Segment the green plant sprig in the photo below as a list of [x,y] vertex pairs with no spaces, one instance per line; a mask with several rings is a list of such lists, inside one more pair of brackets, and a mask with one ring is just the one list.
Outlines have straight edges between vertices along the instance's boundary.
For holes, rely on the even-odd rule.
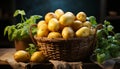
[[30,53],[31,56],[34,52],[38,51],[37,50],[37,47],[33,44],[29,44],[29,46],[30,47],[26,48],[26,51]]

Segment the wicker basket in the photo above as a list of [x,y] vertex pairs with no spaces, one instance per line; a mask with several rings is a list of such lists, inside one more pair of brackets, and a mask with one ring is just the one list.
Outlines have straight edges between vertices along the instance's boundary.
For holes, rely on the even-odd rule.
[[[50,59],[56,60],[71,61],[81,61],[89,57],[92,53],[95,48],[95,44],[94,46],[96,39],[96,33],[95,35],[86,37],[78,38],[63,39],[63,38],[50,39],[46,37],[36,37],[36,35],[33,37],[32,35],[31,37],[34,43],[37,43],[37,45],[39,49],[39,50],[43,51],[44,54]],[[33,26],[35,26],[34,24]]]

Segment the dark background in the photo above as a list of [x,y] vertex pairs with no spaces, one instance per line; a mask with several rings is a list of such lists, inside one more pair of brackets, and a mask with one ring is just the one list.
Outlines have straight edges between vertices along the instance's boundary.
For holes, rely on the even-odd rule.
[[[0,1],[0,33],[1,31],[0,38],[0,47],[14,47],[13,42],[10,42],[7,37],[8,36],[3,36],[4,29],[6,26],[16,24],[19,20],[19,18],[15,19],[14,17],[13,19],[13,13],[18,9],[25,10],[26,14],[26,17],[28,17],[32,15],[42,15],[44,19],[44,15],[48,12],[53,12],[57,9],[60,8],[66,12],[66,11],[70,11],[74,13],[75,14],[76,14],[80,11],[82,11],[86,12],[87,16],[91,16],[91,15],[96,17],[98,22],[98,23],[102,23],[104,19],[106,19],[112,22],[114,26],[118,26],[115,29],[116,32],[119,32],[118,23],[120,19],[119,15],[120,9],[117,5],[119,5],[119,0],[113,0],[115,1],[111,0],[68,0],[70,1],[66,0],[3,0],[5,1]],[[107,18],[107,16],[111,16],[109,14],[110,11],[116,12],[117,14],[116,18]]]

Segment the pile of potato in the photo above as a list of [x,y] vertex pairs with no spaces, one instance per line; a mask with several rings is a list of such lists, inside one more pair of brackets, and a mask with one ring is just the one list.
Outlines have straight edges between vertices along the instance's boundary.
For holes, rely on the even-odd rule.
[[45,15],[44,20],[39,21],[37,25],[38,30],[37,31],[37,37],[41,37],[54,38],[63,38],[65,39],[79,37],[77,38],[82,37],[86,37],[92,35],[96,34],[95,33],[95,30],[92,26],[90,22],[86,20],[87,15],[86,14],[85,12],[79,12],[75,15],[71,12],[65,12],[61,9],[58,9],[53,12],[49,12]]

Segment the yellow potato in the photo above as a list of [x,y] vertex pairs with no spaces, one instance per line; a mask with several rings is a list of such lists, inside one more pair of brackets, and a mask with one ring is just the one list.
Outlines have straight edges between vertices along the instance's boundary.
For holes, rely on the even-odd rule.
[[55,12],[55,13],[57,17],[58,20],[64,13],[65,12],[61,9],[57,9]]
[[61,38],[62,37],[60,33],[58,32],[51,32],[48,34],[48,38]]
[[50,12],[45,15],[45,19],[46,23],[48,23],[50,19],[54,18],[58,18],[57,17],[55,14],[56,13]]
[[38,30],[48,30],[48,25],[45,23],[40,25],[39,26]]
[[30,54],[27,52],[23,50],[20,50],[14,53],[14,59],[18,62],[29,62],[30,58]]
[[71,38],[75,37],[74,36],[74,32],[72,28],[70,27],[64,27],[62,31],[62,37],[66,39]]
[[43,51],[37,51],[33,53],[30,60],[32,62],[39,63],[44,62],[46,57],[45,56],[42,52]]
[[42,24],[37,31],[37,37],[46,37],[47,36],[49,32],[48,27],[49,26],[45,23],[46,24]]
[[85,21],[83,24],[83,26],[90,28],[91,28],[92,24],[88,21]]
[[37,30],[37,37],[46,37],[48,35],[49,31],[47,30]]
[[52,18],[49,22],[48,25],[48,29],[53,32],[58,31],[60,27],[59,22],[56,18]]
[[59,21],[61,25],[68,26],[72,24],[75,19],[75,17],[73,13],[71,12],[66,12],[65,14],[60,17]]
[[47,23],[43,20],[42,20],[38,22],[37,27],[38,28],[40,28],[41,24],[42,25]]
[[76,34],[76,37],[86,37],[90,35],[90,29],[87,27],[83,27],[81,28],[78,30],[77,30],[75,34]]
[[72,24],[71,26],[74,30],[75,32],[77,30],[83,26],[83,23],[80,21],[79,20],[75,20]]
[[87,20],[86,19],[87,16],[85,12],[79,12],[76,16],[77,19],[83,22]]
[[91,28],[90,31],[90,35],[94,35],[96,30],[95,28]]

